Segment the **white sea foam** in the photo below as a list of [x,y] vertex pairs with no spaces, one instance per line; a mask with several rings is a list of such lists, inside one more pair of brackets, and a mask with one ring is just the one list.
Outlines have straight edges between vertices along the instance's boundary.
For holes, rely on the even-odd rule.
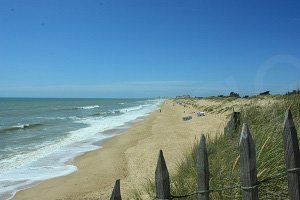
[[92,109],[101,107],[98,105],[93,105],[91,106],[86,106],[80,107],[76,107],[76,109]]
[[128,112],[142,109],[144,106],[140,105],[138,106],[132,107],[120,109],[119,111],[122,113],[124,113]]
[[[145,104],[143,105],[135,106],[133,107],[125,108],[118,110],[122,113],[125,113],[139,110],[143,109],[147,107],[151,107],[153,104]],[[155,105],[155,102],[154,104]]]
[[30,126],[30,124],[25,124],[21,125],[17,125],[11,127],[13,128],[21,128],[22,129]]
[[40,144],[37,150],[27,153],[19,154],[13,157],[2,160],[0,162],[1,169],[0,174],[0,199],[11,199],[17,191],[27,188],[41,181],[55,177],[70,174],[78,169],[73,165],[66,163],[82,153],[100,148],[92,144],[103,139],[113,136],[112,135],[102,134],[101,132],[121,126],[138,118],[146,115],[155,109],[163,100],[157,100],[145,105],[126,108],[120,110],[121,115],[105,117],[104,116],[94,117],[90,117],[82,119],[78,118],[74,118],[75,121],[89,126],[78,130],[72,131],[64,138],[57,141],[47,142]]
[[75,120],[82,119],[78,116],[69,116],[67,117],[35,117],[38,119],[55,120],[67,120],[65,119]]

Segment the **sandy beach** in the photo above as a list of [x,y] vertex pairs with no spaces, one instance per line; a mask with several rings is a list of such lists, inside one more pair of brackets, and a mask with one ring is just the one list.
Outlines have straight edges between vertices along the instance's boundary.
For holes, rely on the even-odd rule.
[[[147,179],[153,180],[159,150],[163,149],[168,168],[171,174],[175,172],[177,163],[183,159],[183,155],[188,152],[201,133],[213,135],[222,131],[226,122],[225,115],[211,113],[207,113],[205,117],[197,117],[195,112],[200,111],[191,107],[179,105],[169,100],[162,104],[161,111],[157,110],[153,112],[143,120],[135,123],[127,131],[104,142],[101,149],[87,153],[74,160],[75,164],[79,170],[67,176],[60,177],[45,181],[34,187],[18,192],[14,198],[15,200],[54,199],[109,199],[116,179],[121,179],[121,191],[123,199],[130,199],[133,189],[142,189]],[[182,116],[192,115],[194,119],[187,121],[183,121]]]

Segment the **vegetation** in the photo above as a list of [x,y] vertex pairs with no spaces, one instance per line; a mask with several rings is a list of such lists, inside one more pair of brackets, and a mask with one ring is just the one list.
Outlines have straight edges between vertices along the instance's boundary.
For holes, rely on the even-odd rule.
[[300,89],[296,89],[298,90],[294,90],[290,92],[286,93],[286,95],[291,95],[300,94]]
[[270,91],[267,91],[259,93],[259,95],[270,95]]
[[[250,126],[250,131],[255,141],[257,154],[257,167],[258,179],[261,180],[265,178],[276,174],[285,171],[283,141],[282,137],[284,116],[286,110],[290,107],[292,112],[296,127],[299,134],[300,118],[300,94],[294,95],[272,96],[277,100],[266,105],[252,104],[245,106],[241,109],[241,117],[242,123],[246,123]],[[212,138],[207,134],[207,144],[210,168],[210,189],[229,187],[238,183],[240,175],[239,166],[239,132],[231,137],[227,137],[220,132],[216,137]],[[196,192],[196,158],[195,153],[198,145],[197,142],[185,158],[178,166],[177,173],[171,177],[171,189],[173,195],[182,195]],[[259,186],[259,195],[260,199],[288,199],[287,186],[287,178],[283,177]],[[241,199],[241,193],[239,189],[232,189],[210,194],[211,199]],[[153,198],[155,188],[153,182],[149,182],[146,187],[145,191]],[[196,199],[196,196],[185,198],[188,199]],[[136,194],[135,199],[142,199]]]
[[229,97],[233,97],[240,98],[240,95],[239,94],[234,92],[230,92]]

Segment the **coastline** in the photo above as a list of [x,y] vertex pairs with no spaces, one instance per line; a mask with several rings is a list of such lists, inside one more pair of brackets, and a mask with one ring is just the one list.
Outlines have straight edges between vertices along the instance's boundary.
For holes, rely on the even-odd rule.
[[185,152],[187,152],[202,132],[209,132],[214,133],[223,127],[224,121],[213,115],[208,115],[204,118],[196,118],[187,122],[182,121],[182,116],[189,112],[196,111],[192,108],[185,108],[170,101],[167,101],[161,105],[162,112],[155,110],[143,119],[133,123],[131,127],[127,130],[118,135],[104,141],[102,147],[94,151],[88,152],[76,158],[74,163],[78,170],[71,174],[44,181],[36,186],[18,192],[13,199],[94,199],[109,199],[114,183],[116,179],[121,179],[121,191],[123,199],[129,199],[130,195],[133,190],[141,190],[147,179],[153,180],[158,151],[163,150],[170,173],[176,171],[176,163],[182,159]]

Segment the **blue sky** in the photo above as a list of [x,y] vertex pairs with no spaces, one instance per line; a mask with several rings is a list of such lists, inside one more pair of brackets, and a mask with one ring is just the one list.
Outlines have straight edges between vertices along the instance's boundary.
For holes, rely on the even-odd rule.
[[234,91],[244,94],[253,94],[265,90],[270,90],[275,93],[285,92],[300,87],[300,1],[265,0],[255,1],[173,0],[55,0],[0,0],[0,96],[31,97],[140,97],[173,96],[183,94],[202,96],[224,94]]

